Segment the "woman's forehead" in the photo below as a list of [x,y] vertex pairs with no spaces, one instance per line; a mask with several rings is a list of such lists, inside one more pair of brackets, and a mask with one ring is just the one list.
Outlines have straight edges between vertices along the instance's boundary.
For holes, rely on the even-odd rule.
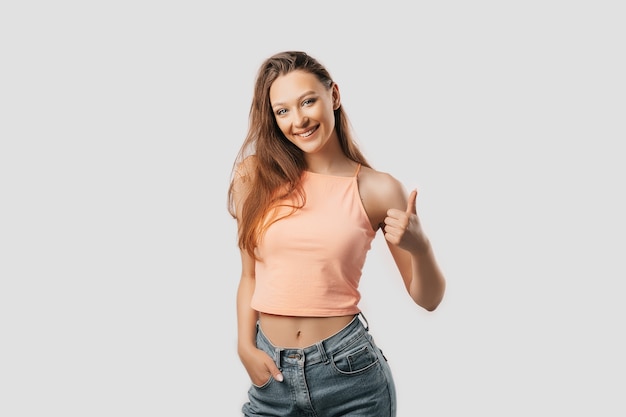
[[309,72],[297,70],[280,76],[272,83],[269,93],[270,99],[273,105],[294,100],[299,98],[303,95],[311,93],[320,93],[326,90],[324,86],[315,75]]

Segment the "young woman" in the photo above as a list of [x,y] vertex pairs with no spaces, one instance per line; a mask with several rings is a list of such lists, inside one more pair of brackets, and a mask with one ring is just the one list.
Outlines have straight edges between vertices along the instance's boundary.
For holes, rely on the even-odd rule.
[[406,193],[402,184],[389,174],[373,169],[359,150],[352,136],[348,119],[342,107],[339,87],[320,63],[304,52],[288,51],[269,57],[259,68],[249,118],[249,130],[236,160],[229,192],[229,211],[237,221],[242,267],[237,296],[238,354],[252,382],[242,411],[245,416],[337,416],[381,417],[396,416],[396,397],[393,379],[386,359],[372,337],[359,307],[360,295],[358,287],[366,255],[377,232],[381,230],[409,294],[416,304],[429,311],[436,309],[444,295],[445,281],[416,212],[416,190]]

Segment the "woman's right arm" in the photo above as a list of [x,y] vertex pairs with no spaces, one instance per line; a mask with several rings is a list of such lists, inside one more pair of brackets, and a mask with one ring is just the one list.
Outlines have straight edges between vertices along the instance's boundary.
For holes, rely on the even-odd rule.
[[256,325],[258,318],[258,313],[250,307],[252,295],[255,287],[255,276],[254,272],[255,260],[244,250],[241,251],[242,265],[242,272],[237,293],[237,312],[238,334],[238,354],[242,363],[254,384],[260,386],[264,385],[272,374],[276,380],[282,382],[282,374],[271,357],[263,351],[256,347]]
[[[237,293],[237,316],[238,354],[252,382],[259,386],[264,385],[269,379],[272,374],[277,381],[282,381],[282,375],[271,357],[256,346],[256,326],[258,318],[258,312],[251,308],[251,301],[255,288],[255,259],[244,249],[240,249],[241,261],[241,275]],[[250,187],[251,183],[246,175],[241,175],[241,171],[235,177],[233,185],[233,198],[237,220],[241,219],[241,208],[246,194],[252,191]]]

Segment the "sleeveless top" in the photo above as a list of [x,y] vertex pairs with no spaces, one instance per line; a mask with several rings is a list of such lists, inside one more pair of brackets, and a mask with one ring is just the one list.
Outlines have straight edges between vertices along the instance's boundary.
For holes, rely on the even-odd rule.
[[367,253],[375,234],[360,198],[357,177],[361,164],[352,177],[335,176],[304,171],[303,176],[303,189],[305,193],[305,205],[294,212],[289,205],[294,203],[289,200],[281,202],[267,220],[279,218],[267,228],[256,249],[258,257],[255,267],[256,286],[251,301],[251,307],[257,311],[280,315],[326,317],[360,313],[358,305],[360,298],[358,287]]

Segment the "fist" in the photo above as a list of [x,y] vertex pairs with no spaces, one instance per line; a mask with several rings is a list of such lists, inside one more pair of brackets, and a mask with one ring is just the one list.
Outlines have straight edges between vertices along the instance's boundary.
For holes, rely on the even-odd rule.
[[387,216],[384,221],[384,228],[383,228],[385,239],[390,243],[406,250],[415,250],[422,246],[425,240],[423,236],[416,209],[416,204],[417,190],[413,189],[409,195],[406,210],[394,209],[394,208],[387,210]]

